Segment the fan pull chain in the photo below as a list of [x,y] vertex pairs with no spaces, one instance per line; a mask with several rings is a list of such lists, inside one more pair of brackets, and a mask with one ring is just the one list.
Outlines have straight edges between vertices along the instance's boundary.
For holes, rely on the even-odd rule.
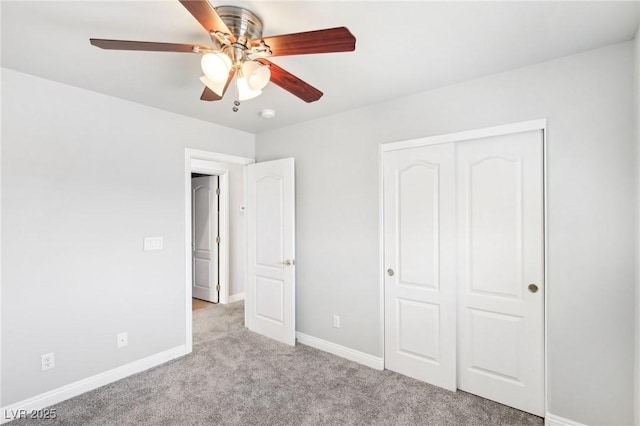
[[[233,85],[233,88],[235,92],[236,98],[233,103],[235,105],[231,108],[233,112],[238,112],[240,104],[239,98],[240,96],[239,90],[237,85],[237,81],[239,72],[236,72],[233,77],[235,81]],[[235,69],[238,70],[238,68]]]

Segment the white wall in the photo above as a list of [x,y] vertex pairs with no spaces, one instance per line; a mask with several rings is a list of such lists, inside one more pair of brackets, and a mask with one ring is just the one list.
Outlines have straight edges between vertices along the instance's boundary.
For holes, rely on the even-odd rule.
[[[548,266],[549,322],[549,413],[590,425],[633,423],[633,350],[634,293],[635,221],[633,205],[636,199],[633,99],[633,44],[629,42],[364,108],[257,135],[256,152],[258,161],[287,157],[296,158],[297,286],[297,317],[298,331],[377,356],[382,356],[379,279],[382,269],[378,262],[379,239],[378,196],[378,144],[383,143],[541,118],[548,118],[548,162],[549,262]],[[341,329],[331,327],[333,313],[341,315]]]
[[[185,312],[184,151],[186,147],[246,157],[254,157],[254,135],[4,69],[2,73],[2,331],[2,407],[84,378],[181,345],[185,343]],[[164,236],[164,251],[142,252],[143,236]],[[55,352],[56,368],[40,372],[40,355]],[[116,332],[129,332],[129,347],[116,350]]]
[[229,170],[230,182],[229,206],[230,222],[229,226],[230,232],[230,285],[229,296],[244,294],[246,240],[244,213],[239,208],[245,204],[245,182],[244,178],[245,168],[243,164],[226,164]]
[[638,174],[637,177],[637,188],[638,194],[636,208],[636,214],[638,219],[637,228],[637,235],[638,239],[637,243],[636,278],[636,325],[635,334],[636,348],[635,355],[636,361],[635,378],[636,382],[635,405],[635,424],[640,426],[640,27],[636,33],[634,44],[634,55],[635,59],[634,68],[636,127],[636,140],[637,158],[636,165]]
[[229,235],[230,239],[229,244],[229,296],[237,296],[244,293],[246,241],[244,214],[241,210],[241,206],[245,205],[245,166],[240,164],[226,163],[220,163],[223,169],[228,170],[229,182]]

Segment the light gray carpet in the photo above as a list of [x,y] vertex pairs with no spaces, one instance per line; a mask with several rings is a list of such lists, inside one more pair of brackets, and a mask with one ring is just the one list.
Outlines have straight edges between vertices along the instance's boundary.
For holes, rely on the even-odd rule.
[[20,420],[9,423],[16,426],[29,424],[92,425],[201,425],[217,424],[240,425],[483,425],[543,425],[541,418],[460,391],[453,393],[389,371],[380,372],[300,344],[290,347],[252,333],[243,327],[243,302],[226,305],[216,305],[194,311],[194,349],[192,354],[87,393],[54,406],[58,416],[55,421],[37,420]]

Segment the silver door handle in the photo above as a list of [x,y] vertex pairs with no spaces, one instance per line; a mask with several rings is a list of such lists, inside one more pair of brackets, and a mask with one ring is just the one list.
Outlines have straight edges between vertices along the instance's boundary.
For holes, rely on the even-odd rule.
[[389,276],[393,276],[394,274],[394,270],[390,268],[390,269],[387,270],[388,277]]
[[290,266],[295,264],[293,260],[285,259],[287,260],[285,260],[279,263],[286,265],[284,266]]

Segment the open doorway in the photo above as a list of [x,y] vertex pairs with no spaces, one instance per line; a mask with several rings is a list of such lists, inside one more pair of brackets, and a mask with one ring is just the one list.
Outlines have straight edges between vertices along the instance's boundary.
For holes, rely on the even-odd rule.
[[185,276],[186,346],[187,352],[191,352],[193,343],[193,309],[210,307],[214,304],[224,305],[244,300],[246,249],[246,227],[244,215],[245,193],[245,166],[255,161],[251,159],[189,149],[185,149]]

